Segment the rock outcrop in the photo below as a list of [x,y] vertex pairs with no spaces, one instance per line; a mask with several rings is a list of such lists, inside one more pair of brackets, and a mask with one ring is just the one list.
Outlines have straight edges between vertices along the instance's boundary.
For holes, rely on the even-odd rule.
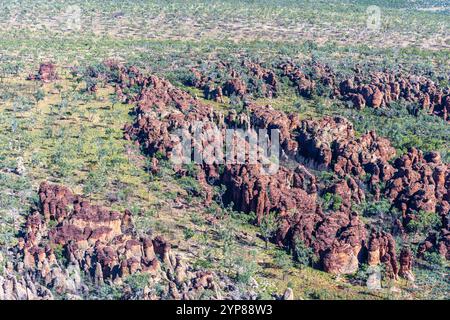
[[272,70],[264,67],[260,64],[253,62],[244,60],[239,64],[235,64],[222,62],[209,64],[205,67],[190,69],[191,76],[186,82],[186,84],[202,90],[205,98],[219,102],[223,102],[223,96],[244,98],[248,96],[261,96],[271,98],[276,96],[278,91],[278,82],[276,73]]
[[41,63],[38,72],[35,74],[30,74],[27,78],[27,80],[39,80],[45,83],[53,82],[54,81],[58,79],[58,76],[56,70],[56,65],[51,63]]
[[384,72],[375,72],[366,77],[358,73],[351,78],[342,81],[339,86],[339,96],[343,99],[352,101],[356,108],[361,109],[366,106],[376,108],[388,106],[393,102],[402,99],[411,103],[416,103],[426,112],[440,117],[447,121],[450,121],[450,101],[448,89],[444,90],[439,89],[435,83],[426,77],[411,75],[404,75],[400,73]]
[[[276,212],[280,221],[280,227],[275,238],[277,243],[293,249],[298,240],[313,248],[315,253],[324,259],[325,268],[331,272],[353,272],[358,265],[358,257],[364,245],[365,234],[363,225],[354,212],[350,212],[350,205],[347,200],[340,211],[324,214],[318,204],[316,178],[302,165],[289,169],[282,165],[275,174],[265,175],[261,169],[261,164],[225,164],[220,171],[217,163],[197,165],[199,172],[196,178],[208,189],[208,180],[227,186],[223,198],[226,203],[233,203],[236,210],[244,212],[255,212],[259,223],[271,212]],[[204,120],[203,126],[210,126],[227,124],[235,128],[255,129],[279,129],[282,149],[286,155],[295,156],[298,150],[298,143],[292,134],[300,125],[298,118],[284,114],[268,106],[259,106],[250,103],[246,105],[246,111],[249,115],[231,113],[224,117],[163,80],[151,77],[147,83],[137,101],[137,118],[133,126],[126,126],[126,138],[135,138],[151,156],[155,152],[168,156],[175,146],[169,139],[171,131],[195,120]],[[181,113],[185,101],[189,101],[190,105],[189,113]],[[354,181],[344,187],[354,189],[358,188]],[[204,144],[202,139],[196,143],[201,151]],[[183,168],[175,166],[178,172],[183,174]],[[357,197],[363,197],[360,192],[356,192]],[[155,113],[150,106],[159,110]]]
[[[336,87],[336,77],[331,68],[325,65],[318,63],[317,62],[302,66],[297,65],[291,62],[286,62],[279,65],[278,67],[281,71],[283,76],[287,77],[294,85],[300,95],[305,97],[310,98],[315,94],[325,95],[331,97],[339,93]],[[320,83],[321,88],[318,87]]]
[[409,103],[416,103],[420,109],[427,113],[435,115],[450,122],[450,93],[448,88],[440,89],[430,78],[397,72],[383,71],[364,74],[359,67],[354,68],[352,75],[339,79],[330,67],[317,62],[307,62],[302,65],[298,65],[291,62],[285,62],[278,66],[284,76],[288,77],[292,82],[300,95],[309,98],[314,95],[325,96],[351,102],[356,109],[360,110],[366,107],[377,108],[390,106],[392,102],[403,100]]
[[362,258],[362,250],[365,243],[366,231],[363,224],[359,219],[356,213],[336,212],[324,220],[321,224],[316,233],[316,241],[323,250],[323,254],[322,264],[325,271],[336,274],[349,274],[354,273],[358,270],[359,262]]
[[215,274],[205,271],[196,271],[184,263],[182,257],[173,253],[170,244],[161,237],[138,236],[134,227],[131,211],[126,210],[123,214],[100,206],[94,205],[80,195],[74,195],[67,187],[43,182],[39,187],[40,210],[28,215],[23,237],[19,238],[17,246],[10,252],[16,264],[8,263],[6,273],[0,277],[0,299],[53,299],[55,293],[68,297],[79,298],[88,293],[89,289],[82,277],[83,273],[96,287],[104,284],[113,285],[124,285],[128,276],[138,273],[148,275],[149,287],[162,281],[168,285],[165,291],[167,296],[154,296],[151,290],[146,290],[138,297],[127,296],[125,291],[123,298],[151,299],[169,297],[176,299],[198,299],[205,290],[212,290],[218,294],[221,290],[215,282]]
[[434,252],[439,254],[439,255],[447,260],[450,260],[450,231],[447,227],[447,229],[441,229],[440,232],[432,231],[423,242],[419,245],[417,255],[420,258],[424,258],[424,254],[427,252],[429,253]]
[[395,240],[390,234],[383,232],[372,231],[371,235],[368,242],[368,257],[367,262],[369,266],[375,266],[383,263],[386,269],[385,269],[387,276],[396,279],[398,274],[399,269],[397,261]]
[[7,269],[4,275],[0,275],[0,301],[9,300],[53,300],[53,295],[50,290],[43,286],[34,282],[29,275],[22,277],[18,278],[15,274],[14,270],[12,266],[7,268]]
[[[368,260],[371,265],[385,264],[390,277],[395,278],[399,275],[409,277],[412,261],[406,251],[402,253],[399,266],[394,240],[391,234],[372,232],[368,238],[364,224],[353,210],[353,205],[365,202],[365,185],[377,200],[384,194],[390,194],[390,185],[400,173],[399,165],[391,164],[395,156],[395,150],[386,139],[377,136],[375,132],[368,132],[358,138],[350,121],[340,117],[326,117],[321,120],[300,120],[295,116],[276,110],[270,106],[262,106],[249,102],[245,103],[243,112],[231,111],[225,115],[172,85],[168,81],[152,76],[148,77],[120,66],[120,77],[116,84],[116,91],[126,101],[135,103],[136,118],[134,123],[125,127],[125,138],[135,140],[143,149],[145,153],[154,159],[156,153],[168,159],[178,150],[177,143],[170,134],[177,130],[184,130],[191,135],[196,129],[217,130],[223,134],[225,128],[245,129],[251,134],[260,129],[280,129],[280,168],[275,174],[263,175],[260,163],[252,164],[247,162],[236,164],[221,164],[214,160],[197,164],[196,178],[204,189],[207,203],[213,200],[212,186],[223,184],[226,188],[222,198],[225,203],[233,203],[235,210],[256,213],[258,224],[271,212],[276,212],[279,227],[274,239],[280,245],[294,251],[299,242],[313,249],[314,254],[320,258],[320,265],[324,270],[334,273],[351,273],[357,270],[359,264]],[[308,168],[334,171],[337,180],[327,186],[320,185]],[[446,206],[443,190],[448,190],[441,168],[432,174],[441,192],[439,208]],[[319,196],[331,192],[339,202],[334,201],[332,206],[324,207],[318,200]],[[205,135],[193,142],[199,151],[203,151],[213,136]],[[174,168],[178,176],[188,174],[182,165],[175,164]],[[140,91],[130,94],[129,86],[140,86]],[[292,166],[293,158],[304,164]],[[332,71],[324,70],[321,74],[325,77]],[[438,162],[435,156],[429,156],[431,162]],[[352,87],[352,83],[342,84],[343,88]],[[197,121],[201,121],[200,128],[193,125]],[[153,171],[157,172],[157,162]],[[329,81],[330,85],[337,82]]]
[[443,163],[438,153],[431,152],[424,155],[421,151],[413,148],[404,155],[396,159],[394,163],[395,173],[387,182],[385,191],[386,195],[402,213],[404,225],[407,225],[411,219],[416,219],[416,214],[421,211],[437,213],[441,216],[443,228],[448,228],[448,216],[450,212],[450,166]]
[[378,181],[387,181],[393,174],[393,170],[389,162],[395,155],[395,150],[387,139],[378,136],[372,131],[357,138],[352,124],[344,118],[338,117],[326,117],[319,121],[311,120],[306,120],[302,121],[298,132],[297,138],[300,160],[308,165],[316,167],[320,169],[330,169],[340,176],[344,177],[350,174],[363,180],[368,173],[370,176],[370,185],[375,186]]
[[413,263],[413,254],[410,248],[406,247],[401,249],[400,256],[400,264],[399,275],[404,278],[412,282],[414,282],[415,278],[412,271]]

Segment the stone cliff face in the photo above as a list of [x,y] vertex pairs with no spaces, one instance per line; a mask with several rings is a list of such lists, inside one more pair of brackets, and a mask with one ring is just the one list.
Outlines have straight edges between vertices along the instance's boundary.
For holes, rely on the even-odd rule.
[[224,102],[224,96],[230,97],[235,96],[241,98],[245,98],[256,95],[270,98],[278,95],[278,78],[275,72],[260,65],[260,64],[245,60],[238,66],[234,66],[230,63],[220,62],[216,64],[211,64],[201,70],[194,68],[191,69],[191,77],[186,84],[202,90],[205,98],[219,102]]
[[418,103],[419,107],[426,112],[442,118],[447,121],[450,121],[450,99],[449,92],[439,89],[435,83],[429,79],[413,75],[396,74],[391,72],[379,72],[370,74],[368,84],[366,79],[359,74],[340,83],[340,95],[343,99],[352,101],[356,108],[361,109],[366,106],[374,108],[384,107],[395,101],[402,99],[408,102]]
[[[218,163],[198,165],[199,171],[197,178],[206,191],[206,200],[211,201],[212,197],[210,183],[226,185],[225,201],[234,204],[236,211],[255,212],[259,223],[270,212],[277,212],[279,228],[274,240],[280,245],[293,248],[297,240],[312,248],[315,254],[320,257],[320,265],[324,270],[334,273],[354,273],[360,263],[367,262],[371,265],[383,263],[392,279],[399,276],[411,277],[412,256],[409,251],[402,250],[399,263],[394,238],[390,234],[367,230],[352,207],[352,203],[362,203],[366,197],[362,186],[367,182],[367,189],[378,199],[383,193],[392,194],[390,186],[401,172],[395,150],[386,139],[379,137],[373,132],[357,137],[350,122],[343,118],[325,118],[321,120],[300,120],[295,116],[278,111],[269,106],[260,106],[248,102],[243,113],[230,112],[226,115],[216,111],[184,92],[174,87],[166,81],[152,76],[141,81],[142,89],[136,104],[137,117],[135,123],[125,127],[125,138],[137,140],[151,157],[156,151],[169,157],[175,144],[169,139],[171,130],[183,127],[188,129],[193,120],[203,120],[206,126],[217,126],[221,130],[228,126],[233,128],[262,129],[276,128],[280,130],[281,159],[300,159],[304,165],[286,166],[282,165],[275,175],[262,175],[259,164],[224,165],[221,170]],[[324,190],[308,167],[334,171],[340,179]],[[323,207],[318,200],[319,196],[326,192],[338,195],[342,200],[339,207],[329,210]],[[129,82],[124,80],[117,89],[122,92]],[[445,178],[436,178],[445,189]],[[432,177],[441,177],[442,168],[438,170]],[[392,195],[394,206],[400,202]],[[386,183],[386,189],[381,187],[381,182]],[[182,174],[182,167],[175,167]],[[200,149],[205,145],[201,140]],[[440,206],[446,207],[443,201]]]
[[424,155],[421,151],[413,148],[406,154],[401,157],[396,159],[394,163],[395,173],[387,183],[386,194],[401,211],[406,225],[411,219],[415,219],[415,213],[420,211],[433,212],[437,212],[442,218],[442,222],[444,227],[448,228],[448,215],[450,211],[450,166],[443,163],[438,153],[429,153]]
[[28,215],[23,237],[19,238],[17,246],[9,253],[16,263],[8,262],[4,276],[0,276],[0,300],[29,299],[53,299],[55,294],[64,295],[70,299],[78,299],[89,292],[86,281],[82,280],[83,275],[96,285],[106,283],[123,284],[127,277],[138,272],[149,276],[149,282],[140,296],[133,298],[146,299],[157,299],[162,297],[156,296],[151,287],[157,283],[163,286],[165,298],[182,299],[197,299],[206,290],[212,290],[216,296],[221,289],[216,282],[217,277],[211,272],[194,270],[184,262],[182,256],[174,253],[170,244],[161,237],[138,236],[134,228],[132,214],[127,210],[123,213],[116,212],[100,206],[94,205],[88,200],[79,195],[74,195],[67,187],[43,182],[38,191],[41,210]]

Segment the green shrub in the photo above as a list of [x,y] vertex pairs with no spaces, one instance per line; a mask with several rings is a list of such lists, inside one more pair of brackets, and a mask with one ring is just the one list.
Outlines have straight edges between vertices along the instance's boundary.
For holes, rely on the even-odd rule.
[[375,202],[368,202],[363,204],[362,208],[362,212],[363,216],[368,217],[377,217],[388,214],[390,211],[391,205],[389,201],[385,199]]
[[237,271],[236,276],[236,280],[240,283],[244,284],[248,284],[251,278],[258,272],[260,268],[256,260],[256,251],[252,251],[247,255],[238,254],[235,263],[235,268]]
[[424,255],[424,260],[431,264],[432,266],[441,267],[445,265],[444,259],[439,253],[435,252],[425,252]]
[[178,180],[179,185],[191,196],[199,196],[201,192],[201,188],[197,180],[194,178],[188,176],[184,176],[179,179]]
[[53,249],[54,253],[57,260],[60,263],[64,266],[67,265],[68,261],[66,257],[65,247],[63,245],[59,244],[58,244],[53,247]]
[[324,200],[325,207],[330,208],[335,211],[340,209],[341,206],[343,201],[341,197],[339,195],[327,192],[323,197],[323,202]]
[[409,232],[425,234],[434,229],[437,229],[441,224],[441,219],[437,213],[433,212],[419,211],[415,216],[415,218],[409,221],[406,227]]

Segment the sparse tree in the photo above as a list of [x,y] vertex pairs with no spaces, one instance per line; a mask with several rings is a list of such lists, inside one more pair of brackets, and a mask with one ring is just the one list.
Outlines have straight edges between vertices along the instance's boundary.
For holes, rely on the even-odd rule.
[[268,215],[264,216],[261,222],[260,227],[261,235],[263,236],[265,243],[265,248],[268,249],[268,243],[269,241],[274,235],[277,230],[278,226],[275,215],[274,213],[270,212]]
[[34,100],[35,98],[35,104],[37,108],[39,103],[39,102],[43,100],[45,98],[45,94],[44,90],[40,89],[39,89],[33,94]]
[[274,257],[274,262],[276,266],[282,270],[282,277],[283,281],[285,281],[289,272],[289,270],[292,266],[292,260],[284,250],[277,250]]

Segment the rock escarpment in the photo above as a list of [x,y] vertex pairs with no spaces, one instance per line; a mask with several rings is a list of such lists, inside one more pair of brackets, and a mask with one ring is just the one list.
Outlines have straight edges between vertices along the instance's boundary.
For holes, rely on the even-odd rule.
[[352,78],[342,81],[339,86],[340,89],[339,94],[343,99],[352,101],[356,108],[361,109],[366,106],[376,108],[388,106],[393,102],[402,99],[408,102],[417,104],[424,112],[438,116],[450,122],[450,98],[448,89],[442,90],[431,80],[423,76],[405,75],[400,73],[384,72],[376,72],[370,74],[368,79],[358,73]]
[[261,64],[250,61],[244,60],[239,64],[235,64],[223,62],[213,63],[197,68],[193,68],[189,71],[191,75],[186,84],[202,90],[205,98],[219,102],[224,102],[223,97],[225,96],[230,97],[235,96],[241,98],[245,98],[249,96],[258,96],[270,98],[278,96],[278,78],[274,70],[263,67]]
[[[440,164],[436,154],[427,155],[426,162],[432,162],[432,174],[428,168],[421,184],[433,184],[434,201],[430,194],[414,193],[399,196],[399,188],[407,190],[413,183],[408,172],[406,179],[401,157],[396,158],[396,152],[387,139],[380,137],[372,131],[358,136],[349,121],[341,117],[325,117],[319,120],[301,120],[295,115],[276,110],[269,105],[261,105],[246,101],[242,111],[216,111],[212,107],[157,76],[145,76],[136,68],[110,63],[109,68],[114,71],[114,77],[106,80],[116,86],[117,93],[121,100],[135,104],[135,123],[125,125],[125,138],[135,141],[152,160],[152,171],[157,172],[159,160],[155,156],[169,159],[179,151],[179,140],[171,134],[180,130],[191,135],[198,129],[223,133],[228,128],[240,129],[253,135],[259,129],[278,129],[280,134],[280,169],[273,175],[264,175],[260,163],[222,164],[208,154],[201,163],[197,165],[195,177],[204,190],[205,200],[208,205],[214,197],[213,186],[224,185],[226,189],[222,199],[227,204],[233,204],[235,210],[256,213],[258,224],[271,212],[276,212],[278,228],[273,240],[293,252],[299,242],[310,248],[319,259],[319,266],[327,271],[335,273],[351,273],[358,269],[358,264],[370,261],[371,265],[383,263],[390,277],[395,278],[400,275],[411,279],[412,256],[404,247],[398,255],[393,237],[386,230],[399,230],[404,233],[403,227],[419,208],[430,206],[435,202],[435,210],[444,219],[447,208],[447,170]],[[292,64],[287,64],[282,67],[286,75],[298,85],[299,91],[315,92],[317,83],[326,83],[330,96],[346,99],[341,92],[354,90],[354,84],[346,83],[338,85],[337,77],[330,68],[317,64],[312,70],[320,76],[314,76]],[[388,198],[392,200],[393,206],[401,209],[407,202],[405,214],[382,231],[368,230],[354,209],[354,205],[364,204],[368,196],[375,201]],[[194,145],[200,151],[204,151],[216,137],[208,134],[196,138]],[[314,174],[316,169],[330,171],[336,178],[325,186]],[[203,78],[202,72],[192,71],[198,75],[191,85],[202,87],[212,79]],[[245,65],[256,75],[269,78],[269,73],[250,63]],[[180,163],[173,166],[178,176],[190,174]],[[332,194],[332,204],[323,204],[321,198],[327,194]],[[411,171],[420,172],[415,166]],[[245,145],[246,141],[238,140]]]
[[[315,254],[320,257],[320,264],[324,270],[334,273],[351,273],[357,271],[359,263],[364,261],[364,252],[369,249],[380,250],[377,263],[384,263],[390,266],[392,276],[396,277],[399,271],[395,247],[390,239],[381,249],[375,249],[374,240],[367,242],[367,232],[357,213],[352,210],[351,202],[361,203],[364,199],[364,193],[355,178],[342,179],[329,188],[333,193],[340,194],[343,200],[338,208],[324,211],[318,200],[319,190],[316,177],[304,165],[298,165],[294,168],[281,166],[274,175],[262,175],[259,164],[225,164],[221,170],[217,163],[197,165],[199,169],[197,178],[207,190],[210,183],[222,184],[226,187],[224,202],[233,203],[236,210],[256,213],[258,223],[271,212],[277,212],[279,228],[275,237],[276,242],[288,248],[295,248],[295,244],[299,241],[312,248]],[[260,106],[250,103],[245,106],[246,113],[240,114],[233,112],[223,115],[193,98],[188,94],[170,85],[167,81],[151,76],[143,87],[136,105],[137,116],[135,124],[125,126],[125,138],[135,139],[151,157],[156,151],[169,157],[176,145],[169,139],[171,131],[184,126],[188,128],[194,120],[204,120],[207,126],[217,125],[220,131],[226,125],[237,128],[264,129],[276,128],[280,130],[280,140],[283,152],[288,157],[301,155],[335,171],[341,176],[350,175],[360,177],[370,172],[379,179],[389,180],[391,173],[388,161],[395,155],[395,151],[385,139],[377,137],[373,131],[360,138],[356,138],[351,124],[343,118],[325,118],[321,124],[310,121],[300,121],[294,116],[287,115],[268,106]],[[211,200],[211,196],[208,191],[206,199]],[[176,167],[179,172],[183,172],[182,167]],[[182,109],[190,111],[183,113]],[[189,108],[182,106],[189,104]]]
[[448,88],[441,89],[429,78],[401,72],[382,71],[364,74],[358,66],[354,68],[352,75],[340,77],[328,66],[318,62],[308,62],[303,65],[298,65],[291,62],[285,62],[278,66],[281,71],[294,85],[300,95],[308,98],[314,95],[325,96],[351,102],[355,108],[360,110],[366,107],[374,108],[387,107],[393,102],[402,100],[416,105],[425,112],[439,117],[450,122],[450,93]]
[[[197,299],[207,290],[212,290],[213,294],[221,296],[221,289],[217,283],[217,276],[209,271],[195,270],[184,262],[182,256],[174,253],[170,244],[161,237],[138,236],[134,227],[131,213],[127,210],[121,213],[96,205],[79,195],[74,195],[67,187],[43,182],[39,187],[40,210],[29,215],[26,222],[23,237],[19,238],[17,246],[9,253],[16,263],[7,263],[6,273],[0,277],[0,298],[8,300],[17,299],[53,299],[55,294],[64,295],[70,299],[78,299],[89,293],[89,283],[97,287],[104,284],[125,285],[128,277],[135,274],[148,275],[148,282],[143,291],[137,296],[127,296],[126,291],[122,298],[157,299],[161,298],[182,299]],[[159,283],[163,288],[163,295],[157,295],[151,287]],[[85,282],[84,275],[89,281]]]

